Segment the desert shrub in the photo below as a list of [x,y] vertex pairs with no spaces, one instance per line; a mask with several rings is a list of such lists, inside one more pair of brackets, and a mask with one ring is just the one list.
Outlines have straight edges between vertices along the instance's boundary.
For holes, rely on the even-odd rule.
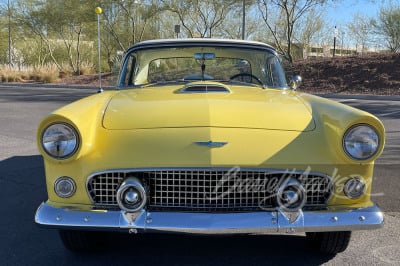
[[82,62],[82,63],[80,67],[80,74],[83,75],[91,74],[95,73],[95,66],[91,63],[87,61],[86,61]]
[[73,74],[73,70],[70,64],[65,63],[61,63],[61,69],[60,74],[61,74],[67,77],[68,76],[72,76]]
[[57,81],[59,76],[59,72],[57,66],[54,64],[48,63],[50,64],[41,65],[18,67],[11,67],[7,65],[0,65],[0,78],[1,82],[21,82],[29,80],[32,80],[37,82],[52,83]]
[[41,65],[37,65],[33,67],[33,71],[31,75],[32,79],[38,82],[49,83],[53,83],[57,81],[59,76],[59,71],[56,65],[54,64],[48,63],[50,64]]
[[2,82],[13,82],[17,81],[21,79],[20,76],[18,68],[14,67],[10,67],[9,65],[0,65],[0,78]]
[[54,64],[47,64],[41,67],[41,80],[45,83],[53,83],[57,81],[59,76],[59,71],[56,65]]

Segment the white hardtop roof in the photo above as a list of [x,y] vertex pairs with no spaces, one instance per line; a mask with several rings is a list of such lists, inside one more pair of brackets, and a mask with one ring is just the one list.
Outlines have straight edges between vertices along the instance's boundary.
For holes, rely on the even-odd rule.
[[230,45],[228,44],[237,45],[245,45],[261,47],[270,49],[275,50],[275,48],[267,44],[261,42],[248,40],[228,39],[204,38],[184,38],[182,39],[159,39],[149,40],[143,41],[135,44],[130,48],[136,48],[140,47],[164,45],[181,44],[179,45],[192,44],[199,44],[203,43],[208,45],[213,43],[222,45],[220,44]]

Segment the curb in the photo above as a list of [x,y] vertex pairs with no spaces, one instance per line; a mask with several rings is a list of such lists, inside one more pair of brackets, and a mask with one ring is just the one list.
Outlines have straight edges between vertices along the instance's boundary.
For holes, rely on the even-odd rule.
[[400,101],[400,96],[394,95],[395,96],[385,95],[362,95],[344,94],[314,94],[314,95],[325,98],[343,99],[366,100],[375,100],[394,101]]
[[[0,83],[0,87],[27,87],[44,88],[48,88],[67,89],[88,89],[90,90],[95,89],[99,89],[98,86],[82,85],[77,85],[57,84],[50,84],[30,83]],[[113,86],[102,86],[102,89],[111,89],[116,88]]]

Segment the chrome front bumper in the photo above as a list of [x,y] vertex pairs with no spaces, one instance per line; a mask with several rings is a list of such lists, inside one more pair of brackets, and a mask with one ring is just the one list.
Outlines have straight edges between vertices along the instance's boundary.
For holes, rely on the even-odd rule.
[[175,212],[148,212],[144,210],[134,213],[127,213],[123,211],[97,210],[86,209],[81,207],[55,207],[43,202],[38,209],[35,216],[35,222],[40,225],[58,228],[69,229],[92,230],[123,231],[131,233],[144,232],[169,232],[203,234],[266,233],[288,233],[334,231],[347,231],[373,229],[382,227],[384,219],[383,214],[377,206],[358,209],[340,209],[320,211],[309,211],[287,212],[280,211],[240,213],[197,213]]

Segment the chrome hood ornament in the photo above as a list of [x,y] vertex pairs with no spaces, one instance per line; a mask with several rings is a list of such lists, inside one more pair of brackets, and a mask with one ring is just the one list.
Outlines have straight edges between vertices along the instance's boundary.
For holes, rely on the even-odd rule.
[[225,145],[229,143],[227,142],[216,142],[209,140],[211,141],[201,141],[193,142],[196,144],[202,146],[206,146],[212,148],[216,148],[225,146]]

